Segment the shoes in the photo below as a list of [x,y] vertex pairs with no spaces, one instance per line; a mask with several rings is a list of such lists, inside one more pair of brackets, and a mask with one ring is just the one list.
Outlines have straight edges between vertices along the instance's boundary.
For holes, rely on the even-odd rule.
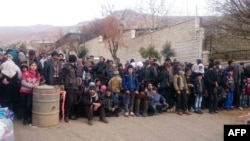
[[198,114],[203,114],[203,112],[202,111],[198,111]]
[[216,111],[214,111],[214,113],[219,113]]
[[93,125],[93,120],[88,120],[88,124],[91,125]]
[[195,111],[195,113],[199,114],[203,114],[203,112],[201,111]]
[[27,121],[28,124],[32,124],[32,119],[30,117]]
[[130,112],[130,116],[134,116],[136,115],[132,112]]
[[146,117],[149,115],[147,113],[142,113],[144,114],[141,116]]
[[104,123],[108,123],[108,120],[105,118],[101,118],[100,121]]
[[243,110],[243,108],[241,107],[239,107],[239,110]]
[[209,112],[210,114],[214,114],[214,112]]
[[148,116],[153,116],[153,113],[149,113]]
[[141,115],[139,113],[135,113],[135,116],[139,117]]
[[73,115],[69,117],[71,118],[69,119],[73,120],[77,120],[77,117],[74,115]]
[[29,124],[27,120],[23,120],[23,125],[28,125]]
[[128,117],[129,115],[129,113],[127,112],[125,112],[125,117]]
[[183,113],[180,111],[177,112],[178,115],[182,115]]
[[160,110],[164,111],[169,107],[165,106]]
[[64,122],[69,122],[69,121],[68,117],[65,117]]
[[119,117],[119,113],[117,113],[116,112],[115,117]]
[[190,115],[192,114],[188,111],[183,111],[183,114]]

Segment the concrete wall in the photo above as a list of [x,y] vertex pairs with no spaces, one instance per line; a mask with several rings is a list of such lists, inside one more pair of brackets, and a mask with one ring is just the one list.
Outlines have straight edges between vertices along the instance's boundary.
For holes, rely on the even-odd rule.
[[[123,42],[118,51],[118,56],[123,64],[124,63],[132,58],[136,61],[144,61],[139,52],[140,47],[147,47],[151,44],[155,46],[157,50],[161,50],[166,41],[171,42],[172,46],[176,53],[176,59],[181,62],[190,62],[195,63],[197,58],[202,59],[202,48],[204,36],[204,29],[200,27],[199,19],[193,19],[188,21],[177,24],[158,31],[157,31],[131,39],[131,32],[125,32],[123,35]],[[112,59],[109,51],[106,46],[104,42],[99,42],[99,38],[95,38],[85,43],[86,47],[89,50],[89,54],[96,56],[100,56],[101,55],[109,59]]]
[[223,33],[215,33],[211,34],[211,32],[207,32],[206,35],[205,45],[203,49],[204,50],[210,51],[211,55],[210,57],[217,60],[222,61],[234,60],[237,61],[249,60],[250,58],[249,54],[250,50],[250,39],[243,38],[242,36],[234,36],[229,34]]

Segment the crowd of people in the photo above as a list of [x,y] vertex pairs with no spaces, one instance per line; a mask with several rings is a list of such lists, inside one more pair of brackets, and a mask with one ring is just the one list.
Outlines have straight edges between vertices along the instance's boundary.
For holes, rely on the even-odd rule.
[[132,58],[124,64],[119,64],[115,65],[113,61],[100,56],[96,64],[93,55],[80,58],[75,55],[66,56],[55,51],[48,55],[46,52],[37,54],[36,50],[30,50],[27,55],[21,51],[8,50],[5,54],[0,50],[0,103],[1,107],[8,107],[13,110],[17,117],[23,119],[23,124],[27,125],[32,123],[32,98],[33,88],[43,85],[62,86],[61,88],[66,91],[66,98],[64,110],[65,121],[74,120],[80,117],[87,117],[89,126],[93,124],[93,116],[98,115],[101,122],[108,123],[107,117],[113,116],[117,117],[121,115],[121,111],[124,110],[124,116],[128,117],[133,116],[150,116],[160,114],[174,108],[178,115],[190,115],[193,113],[202,114],[207,107],[209,114],[215,114],[222,110],[230,110],[237,108],[241,110],[250,106],[250,77],[243,63],[237,64],[230,60],[227,67],[222,68],[219,61],[211,60],[207,68],[202,64],[202,60],[197,59],[197,64],[183,62],[173,61],[168,57],[164,60],[163,64],[159,64],[153,56],[144,61],[136,61]]

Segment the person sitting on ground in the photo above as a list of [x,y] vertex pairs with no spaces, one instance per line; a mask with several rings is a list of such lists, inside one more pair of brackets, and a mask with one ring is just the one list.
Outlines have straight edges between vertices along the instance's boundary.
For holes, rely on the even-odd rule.
[[[148,106],[149,96],[151,91],[152,83],[148,82],[150,83],[147,83],[147,86],[145,90],[145,85],[143,84],[142,83],[139,87],[139,94],[135,95],[135,114],[136,116],[140,116],[140,110],[144,111],[142,112],[142,116],[144,117],[148,116]],[[141,109],[141,105],[142,103],[143,107]]]
[[99,117],[101,122],[108,123],[108,121],[105,117],[105,112],[104,108],[103,101],[100,96],[96,93],[96,86],[90,86],[88,89],[87,93],[84,94],[82,100],[85,107],[86,112],[88,120],[88,124],[91,125],[93,125],[93,117],[95,114],[99,115]]
[[102,96],[105,95],[107,88],[107,86],[105,85],[101,85],[101,86],[100,90],[98,94]]
[[117,117],[119,116],[120,108],[118,107],[116,99],[112,93],[112,92],[111,88],[107,88],[105,95],[103,95],[103,100],[105,111],[106,118],[107,117],[109,117],[113,116]]
[[157,88],[154,86],[153,86],[151,95],[149,97],[149,105],[150,109],[152,109],[154,114],[157,115],[159,113],[161,113],[168,108],[168,104],[166,103],[165,99],[161,94],[157,93]]

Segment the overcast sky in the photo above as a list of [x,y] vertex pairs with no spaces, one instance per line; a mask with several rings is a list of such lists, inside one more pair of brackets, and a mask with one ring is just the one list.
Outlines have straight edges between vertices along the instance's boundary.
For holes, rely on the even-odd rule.
[[[41,24],[60,26],[67,26],[74,25],[80,22],[88,20],[92,20],[96,18],[100,17],[101,6],[108,3],[114,5],[114,9],[117,10],[132,8],[136,7],[136,4],[141,0],[0,0],[0,26],[23,26]],[[170,10],[171,10],[169,15],[179,15],[184,16],[189,15],[187,16],[195,15],[196,11],[196,4],[198,11],[198,15],[207,15],[206,8],[206,0],[173,0],[173,5]]]

